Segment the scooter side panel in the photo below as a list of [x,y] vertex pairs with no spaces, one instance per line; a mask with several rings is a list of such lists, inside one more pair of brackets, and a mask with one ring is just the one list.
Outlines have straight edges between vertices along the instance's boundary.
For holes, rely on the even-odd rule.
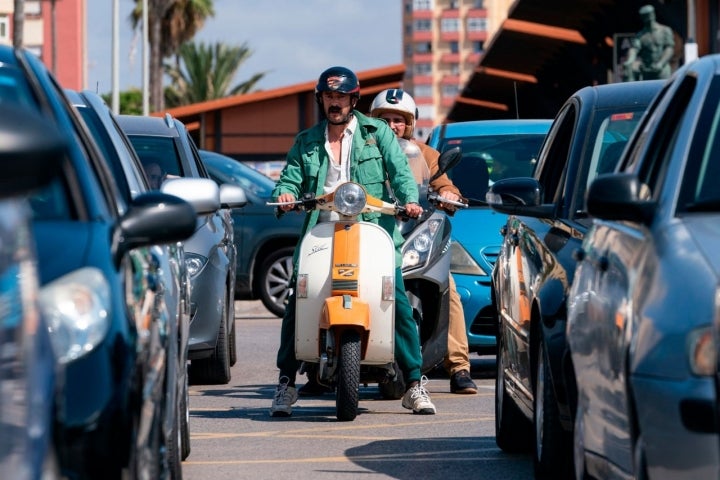
[[359,285],[360,295],[369,305],[371,318],[370,333],[366,355],[361,363],[381,365],[393,362],[394,358],[394,301],[382,301],[382,276],[389,276],[395,281],[395,251],[393,241],[383,228],[371,223],[363,223],[362,237],[360,254],[361,270]]
[[[394,301],[382,301],[382,276],[395,276],[395,254],[392,240],[384,229],[374,224],[360,222],[360,275],[358,281],[358,296],[370,305],[370,332],[364,364],[385,364],[393,361],[394,345]],[[299,360],[315,362],[319,361],[318,341],[319,323],[325,299],[331,295],[332,244],[334,228],[334,222],[324,222],[314,226],[301,242],[298,263],[298,275],[308,274],[308,297],[296,299],[296,340],[295,344],[296,356]]]

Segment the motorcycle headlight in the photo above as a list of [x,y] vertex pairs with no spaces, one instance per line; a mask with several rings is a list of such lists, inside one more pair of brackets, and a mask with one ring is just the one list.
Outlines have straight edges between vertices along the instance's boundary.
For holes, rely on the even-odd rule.
[[438,219],[430,219],[416,232],[412,233],[403,246],[402,253],[402,269],[403,271],[419,267],[425,265],[430,257],[435,242],[442,240],[438,234],[442,222]]
[[68,274],[48,284],[41,289],[39,296],[39,304],[47,320],[48,328],[55,356],[59,363],[67,363],[88,354],[104,339],[109,329],[110,321],[110,287],[102,272],[96,268],[86,267]]
[[364,189],[358,184],[350,182],[346,182],[336,189],[334,196],[334,204],[339,213],[346,216],[356,216],[360,214],[365,207],[367,197]]

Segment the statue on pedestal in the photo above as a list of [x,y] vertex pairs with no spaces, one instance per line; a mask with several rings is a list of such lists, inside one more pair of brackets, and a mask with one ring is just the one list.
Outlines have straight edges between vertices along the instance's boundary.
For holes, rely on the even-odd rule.
[[624,70],[624,81],[656,79],[665,79],[670,77],[672,71],[670,61],[674,53],[675,42],[671,28],[656,22],[655,10],[652,5],[645,5],[638,10],[644,25],[643,29],[638,32],[631,42],[631,47],[628,52],[627,58],[623,64]]

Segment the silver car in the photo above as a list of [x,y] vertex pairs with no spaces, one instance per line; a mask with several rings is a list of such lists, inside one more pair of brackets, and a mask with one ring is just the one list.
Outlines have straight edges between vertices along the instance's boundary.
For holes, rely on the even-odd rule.
[[587,193],[587,210],[595,219],[576,257],[579,261],[568,298],[567,335],[578,392],[574,426],[576,478],[720,479],[720,373],[718,369],[718,341],[720,337],[720,152],[720,55],[711,55],[682,67],[661,90],[623,151],[619,167],[614,172],[595,178]]
[[[155,297],[159,309],[168,319],[171,357],[176,361],[167,363],[167,377],[174,380],[166,383],[164,433],[168,462],[173,478],[181,478],[181,460],[185,460],[190,452],[188,376],[188,366],[191,283],[185,260],[184,246],[182,241],[170,244],[156,245],[151,248],[151,253],[159,268],[161,284],[155,287],[162,294]],[[85,122],[113,174],[121,192],[128,200],[151,190],[141,164],[127,137],[117,123],[114,116],[102,98],[92,91],[77,92],[66,89],[66,94]],[[217,199],[220,191],[197,179],[183,179],[184,187],[176,194],[190,203],[200,215],[214,212],[218,207]]]
[[[196,384],[227,384],[231,378],[230,368],[236,361],[234,302],[236,252],[231,213],[231,208],[240,208],[248,202],[243,190],[234,185],[224,184],[220,186],[219,208],[199,217],[194,235],[184,243],[186,263],[191,279],[191,314],[189,339],[190,381]],[[148,176],[158,174],[164,193],[184,194],[182,186],[173,187],[177,178],[199,178],[213,183],[201,161],[196,147],[183,124],[170,116],[158,117],[119,115],[117,121],[129,138]]]

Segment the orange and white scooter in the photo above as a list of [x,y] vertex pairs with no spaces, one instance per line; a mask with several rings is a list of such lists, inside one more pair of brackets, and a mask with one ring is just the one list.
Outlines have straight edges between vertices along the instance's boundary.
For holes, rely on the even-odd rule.
[[295,347],[296,358],[316,368],[319,382],[336,388],[336,417],[342,421],[352,420],[357,416],[362,365],[385,370],[391,379],[394,375],[395,248],[392,239],[381,226],[358,219],[361,213],[374,212],[389,215],[400,215],[405,208],[368,195],[362,186],[352,181],[341,185],[332,193],[316,197],[310,194],[292,203],[268,203],[268,205],[283,205],[294,204],[306,210],[320,209],[335,212],[340,216],[337,220],[319,223],[309,230],[299,244],[296,292],[296,324]]

